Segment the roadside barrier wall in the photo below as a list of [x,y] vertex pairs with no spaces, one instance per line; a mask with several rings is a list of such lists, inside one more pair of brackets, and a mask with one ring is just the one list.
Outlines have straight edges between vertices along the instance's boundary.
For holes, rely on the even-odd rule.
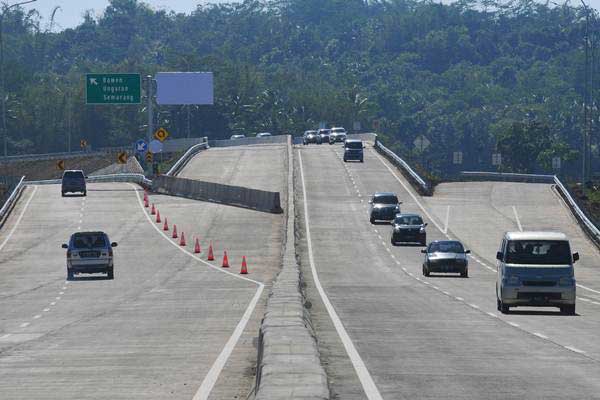
[[163,175],[156,178],[152,181],[152,190],[158,193],[183,197],[197,200],[206,201],[246,208],[272,213],[282,213],[279,192],[272,192],[241,187],[176,177],[172,176]]

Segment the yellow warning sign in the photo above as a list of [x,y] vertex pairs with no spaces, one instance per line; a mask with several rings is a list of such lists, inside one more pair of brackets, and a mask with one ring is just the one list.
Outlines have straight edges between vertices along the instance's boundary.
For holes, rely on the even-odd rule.
[[162,128],[160,128],[155,132],[154,136],[156,139],[162,142],[168,138],[169,134],[169,133],[166,129]]
[[152,162],[153,160],[153,153],[149,152],[147,152],[145,156],[145,160],[148,162]]
[[118,163],[122,164],[126,164],[127,162],[128,156],[127,152],[119,152],[117,158]]
[[60,170],[64,170],[65,168],[65,161],[63,160],[58,160],[56,164],[58,169]]

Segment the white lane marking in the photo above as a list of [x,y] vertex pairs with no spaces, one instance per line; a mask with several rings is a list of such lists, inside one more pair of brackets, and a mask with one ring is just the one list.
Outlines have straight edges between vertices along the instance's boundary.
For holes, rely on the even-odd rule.
[[133,184],[128,183],[133,189],[138,201],[139,206],[150,224],[163,238],[177,249],[187,255],[210,268],[238,279],[253,283],[258,286],[257,290],[255,294],[235,329],[219,355],[211,367],[194,396],[192,400],[204,400],[208,398],[219,377],[219,376],[236,345],[253,313],[262,293],[265,285],[261,282],[225,271],[203,260],[187,250],[181,247],[164,233],[153,221],[145,210],[137,189]]
[[43,316],[39,314],[37,315],[36,315],[32,318],[34,319],[38,319],[42,317]]
[[24,322],[26,323],[22,323],[20,326],[20,328],[24,328],[30,325],[30,322]]
[[542,334],[537,332],[533,332],[532,334],[537,337],[547,340],[548,338],[548,336]]
[[439,290],[439,287],[434,285],[432,285],[432,288],[436,289],[434,290]]
[[[409,194],[418,206],[429,219],[437,228],[440,232],[444,232],[442,228],[438,223],[425,208],[421,203],[416,196],[405,184],[395,172],[387,165],[383,159],[379,154],[375,153],[375,155],[380,161],[389,171],[402,186]],[[444,235],[449,238],[447,234]]]
[[44,307],[43,312],[49,312],[50,310],[50,308],[45,308]]
[[56,302],[51,302],[50,305],[52,306],[56,305]]
[[519,217],[516,207],[516,206],[513,205],[512,207],[513,211],[517,224],[519,231],[521,231],[522,233],[523,230]]
[[60,300],[61,299],[60,295],[59,297],[55,297],[56,300]]
[[599,294],[600,294],[600,291],[593,289],[590,288],[580,284],[577,284],[576,286],[585,290],[587,290],[594,293]]
[[486,312],[486,314],[492,317],[497,318],[499,317],[495,314],[491,312]]
[[11,334],[10,334],[6,334],[2,336],[1,335],[0,340],[10,337],[8,336],[11,336]]
[[340,338],[351,361],[357,374],[367,398],[371,400],[383,400],[383,399],[370,374],[364,362],[360,356],[335,310],[324,290],[320,282],[316,268],[312,248],[310,232],[306,187],[303,169],[302,153],[298,153],[303,196],[305,220],[305,226],[310,267],[315,285],[326,308]]
[[379,235],[377,235],[380,240],[382,240],[383,239],[381,235],[377,234]]
[[464,302],[464,298],[460,297],[456,296],[458,297],[455,297],[455,299],[462,302],[463,300]]
[[508,324],[514,327],[520,327],[520,325],[516,323],[509,321],[507,321]]
[[64,292],[62,291],[58,293],[60,294],[58,295],[64,295]]
[[448,296],[450,296],[450,293],[446,291],[442,290],[442,293]]
[[375,233],[379,233],[377,229],[373,229]]
[[443,233],[446,235],[447,235],[449,222],[450,206],[449,204],[447,207],[446,213],[445,224]]
[[66,290],[67,288],[68,287],[64,286],[63,285],[62,290]]
[[19,225],[33,198],[38,188],[36,185],[33,190],[31,195],[27,201],[21,212],[14,225],[0,246],[0,251],[1,251],[10,239]]
[[480,307],[474,304],[469,304],[470,307],[471,305],[471,307],[476,309],[480,309]]
[[585,354],[586,353],[582,350],[576,348],[572,346],[564,346],[564,348],[577,353],[581,354]]

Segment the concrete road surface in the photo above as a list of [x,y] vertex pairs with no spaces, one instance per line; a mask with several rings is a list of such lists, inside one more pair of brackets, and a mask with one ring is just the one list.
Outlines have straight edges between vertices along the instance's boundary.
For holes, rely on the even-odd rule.
[[[376,191],[395,191],[403,202],[402,211],[420,213],[428,223],[428,241],[446,238],[444,204],[428,203],[415,194],[396,169],[370,148],[366,150],[364,163],[343,163],[341,146],[308,146],[296,149],[296,194],[301,217],[300,232],[303,242],[300,254],[312,316],[324,362],[335,398],[344,399],[483,399],[561,399],[600,398],[600,342],[596,339],[600,326],[600,303],[578,301],[578,316],[564,316],[554,309],[523,309],[504,315],[496,311],[494,266],[487,257],[487,250],[497,248],[496,227],[504,224],[498,215],[488,220],[485,212],[476,212],[467,218],[470,208],[465,206],[461,214],[452,208],[450,236],[466,231],[477,238],[474,257],[470,261],[470,279],[449,275],[421,276],[422,256],[418,245],[391,246],[391,228],[389,224],[370,225],[368,218],[368,196]],[[582,261],[582,265],[592,265],[594,261]]]
[[[170,231],[164,232],[141,202],[142,192],[132,184],[89,184],[87,197],[61,197],[58,185],[28,187],[0,235],[0,399],[184,399],[201,398],[222,399],[245,398],[251,392],[255,377],[257,335],[270,283],[280,267],[283,216],[165,196],[151,195],[150,200],[168,220]],[[59,247],[74,231],[105,230],[119,245],[115,250],[115,280],[106,280],[101,276],[81,276],[66,282],[65,251]],[[246,158],[228,159],[235,165],[201,164],[203,174],[229,167],[232,171],[220,183],[239,183],[238,171],[250,170],[256,161],[272,165],[267,175],[243,177],[247,184],[261,186],[266,179],[273,188],[286,181],[286,146],[279,146]],[[184,249],[171,236],[173,224],[186,234],[187,245]],[[246,255],[250,274],[243,277],[239,275],[241,258]],[[227,270],[220,267],[224,249],[228,251],[231,268]],[[183,175],[192,177],[197,173],[195,160],[184,170]],[[213,243],[216,261],[206,262],[209,241]],[[194,256],[192,243],[198,236],[203,253]],[[209,155],[211,150],[197,157]]]

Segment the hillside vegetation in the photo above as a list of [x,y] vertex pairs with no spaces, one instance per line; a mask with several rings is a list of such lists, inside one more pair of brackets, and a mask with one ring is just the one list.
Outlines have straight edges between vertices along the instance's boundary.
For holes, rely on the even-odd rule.
[[[386,144],[438,174],[461,168],[490,168],[492,152],[503,153],[503,170],[523,172],[551,170],[552,157],[561,156],[565,169],[576,174],[581,140],[584,63],[585,11],[581,8],[540,4],[529,0],[510,1],[507,5],[461,1],[449,5],[407,0],[247,0],[240,4],[199,6],[191,15],[155,11],[137,0],[112,0],[101,18],[88,15],[79,27],[54,33],[36,14],[13,9],[5,18],[6,68],[9,117],[9,153],[65,151],[67,131],[73,132],[73,144],[85,137],[95,147],[127,144],[144,135],[145,114],[143,106],[85,106],[83,73],[90,72],[139,72],[145,75],[161,71],[214,71],[216,105],[191,108],[192,135],[220,138],[235,132],[247,133],[264,131],[299,134],[323,121],[351,129],[359,121],[363,131],[371,131],[375,120]],[[184,107],[161,107],[157,122],[178,137],[186,136],[188,110]],[[425,135],[432,144],[422,153],[415,152],[412,143],[418,135]],[[453,151],[463,151],[464,165],[452,166]]]

